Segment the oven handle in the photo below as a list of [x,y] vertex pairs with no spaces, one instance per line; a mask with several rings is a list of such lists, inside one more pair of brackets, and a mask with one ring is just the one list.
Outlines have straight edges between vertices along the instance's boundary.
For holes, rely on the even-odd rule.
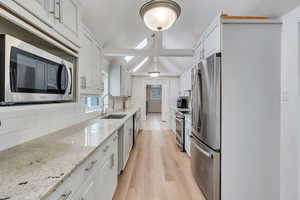
[[176,118],[176,122],[177,121],[181,123],[182,121],[182,119],[180,118]]
[[[194,141],[195,145],[195,146],[202,154],[211,159],[213,159],[213,154],[206,151],[200,147],[199,146],[196,142],[197,141]],[[191,135],[190,137],[194,140],[195,140],[194,136]]]

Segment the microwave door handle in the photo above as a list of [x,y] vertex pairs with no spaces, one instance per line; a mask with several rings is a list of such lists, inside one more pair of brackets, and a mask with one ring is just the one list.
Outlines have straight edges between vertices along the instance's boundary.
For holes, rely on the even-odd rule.
[[72,78],[71,72],[69,68],[69,66],[68,68],[65,64],[64,66],[66,67],[67,75],[68,73],[68,78],[67,89],[65,90],[65,94],[63,95],[68,96],[71,90]]

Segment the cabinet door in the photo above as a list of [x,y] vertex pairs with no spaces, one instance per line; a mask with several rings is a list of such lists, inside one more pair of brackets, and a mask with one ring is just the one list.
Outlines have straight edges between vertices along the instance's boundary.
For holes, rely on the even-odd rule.
[[220,17],[218,16],[207,29],[205,35],[204,47],[205,51],[205,58],[206,58],[215,53],[217,53],[221,51],[221,28]]
[[92,65],[93,67],[92,63],[93,57],[92,58],[93,44],[94,46],[92,38],[86,33],[83,33],[81,41],[80,58],[79,64],[80,64],[79,68],[80,78],[80,83],[81,93],[91,93],[91,91],[93,86],[93,82],[92,73],[93,72]]
[[127,92],[128,96],[132,96],[132,83],[131,80],[132,82],[131,76],[129,72],[127,72]]
[[81,184],[81,188],[80,189],[72,198],[72,200],[97,200],[98,198],[97,193],[98,189],[99,191],[96,178],[98,172],[96,172],[89,176],[89,177],[85,182]]
[[78,44],[79,22],[80,17],[79,16],[80,12],[79,10],[79,6],[75,0],[54,0],[55,2],[55,20],[54,29],[55,29],[61,34],[67,38],[71,41],[76,44]]
[[101,55],[100,50],[97,45],[94,44],[93,48],[93,52],[92,67],[93,68],[92,72],[92,76],[93,88],[95,92],[95,94],[102,95],[102,91],[101,84],[102,80],[101,67]]
[[122,66],[121,71],[121,95],[124,96],[128,96],[127,91],[127,73],[126,71]]
[[99,170],[99,174],[97,180],[98,180],[97,183],[98,190],[97,191],[97,200],[111,200],[113,196],[114,191],[116,186],[117,170],[116,154],[113,152],[106,158],[104,163],[101,166]]
[[53,9],[54,5],[54,4],[53,0],[13,0],[33,15],[38,18],[42,21],[48,25],[52,26],[53,21],[50,12],[51,12],[50,8]]
[[125,123],[124,126],[124,137],[123,139],[124,143],[123,150],[124,148],[123,155],[124,161],[123,165],[123,169],[125,168],[129,157],[129,132],[128,123]]
[[191,82],[191,69],[190,69],[186,72],[185,77],[185,82],[186,82],[185,86],[186,86],[185,90],[191,90],[191,86],[192,88],[191,84],[192,80]]

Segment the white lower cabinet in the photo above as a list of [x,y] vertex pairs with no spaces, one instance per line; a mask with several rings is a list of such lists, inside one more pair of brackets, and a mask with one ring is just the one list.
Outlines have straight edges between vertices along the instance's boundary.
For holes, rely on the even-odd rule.
[[97,181],[96,183],[97,172],[94,173],[94,174],[90,176],[88,180],[83,184],[81,189],[79,193],[76,195],[71,199],[78,200],[95,200],[97,197]]
[[133,119],[131,116],[124,125],[124,144],[123,159],[124,157],[123,169],[124,169],[126,165],[129,158],[130,153],[133,146]]
[[117,186],[118,170],[117,166],[118,158],[118,136],[117,132],[116,132],[92,155],[76,170],[67,178],[64,182],[47,200],[112,200],[114,192]]

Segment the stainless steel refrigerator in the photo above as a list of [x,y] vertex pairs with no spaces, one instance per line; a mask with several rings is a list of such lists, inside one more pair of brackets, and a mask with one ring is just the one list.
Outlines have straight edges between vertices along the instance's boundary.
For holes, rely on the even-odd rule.
[[198,65],[193,68],[192,75],[192,132],[191,149],[192,171],[194,177],[197,183],[204,195],[208,200],[220,200],[220,181],[221,137],[221,67],[221,54],[219,53],[211,56],[206,59],[201,61]]

